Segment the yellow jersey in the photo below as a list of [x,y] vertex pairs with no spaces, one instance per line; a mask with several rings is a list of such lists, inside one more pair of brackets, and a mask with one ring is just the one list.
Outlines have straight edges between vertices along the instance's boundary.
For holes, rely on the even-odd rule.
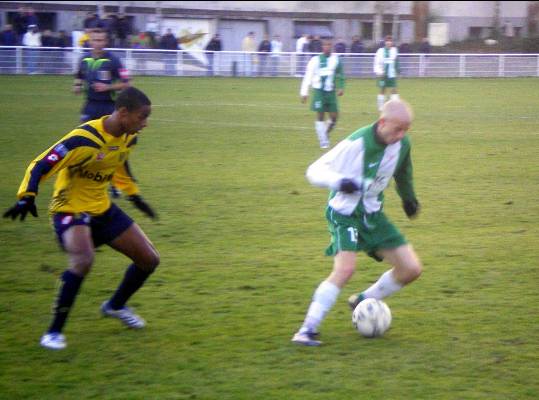
[[112,205],[107,190],[111,181],[118,188],[129,195],[137,194],[139,190],[129,169],[128,160],[129,154],[137,139],[137,134],[131,135],[123,134],[117,138],[104,130],[103,122],[110,116],[105,116],[97,120],[90,121],[76,128],[34,159],[27,169],[17,195],[20,198],[27,195],[38,195],[38,184],[57,173],[52,200],[49,207],[51,213],[63,212],[68,213],[76,213],[85,212],[93,216],[102,214]]

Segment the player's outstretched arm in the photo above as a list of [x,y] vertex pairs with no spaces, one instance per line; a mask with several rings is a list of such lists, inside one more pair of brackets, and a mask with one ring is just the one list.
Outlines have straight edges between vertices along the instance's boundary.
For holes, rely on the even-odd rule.
[[155,220],[157,219],[157,215],[155,211],[150,206],[140,195],[136,194],[127,197],[127,201],[128,200],[137,208],[142,212],[151,218]]
[[3,215],[4,218],[9,218],[10,216],[13,221],[19,216],[21,221],[24,221],[28,212],[35,217],[38,217],[37,209],[35,205],[35,196],[25,196],[18,200],[14,206],[8,209]]

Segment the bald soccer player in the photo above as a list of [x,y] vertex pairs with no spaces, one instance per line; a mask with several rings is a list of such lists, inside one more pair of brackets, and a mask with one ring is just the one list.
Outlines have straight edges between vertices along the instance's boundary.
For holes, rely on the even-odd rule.
[[307,179],[315,186],[329,188],[331,192],[325,215],[328,221],[331,242],[325,254],[334,257],[333,271],[316,289],[302,327],[292,338],[293,343],[316,347],[322,343],[318,338],[318,327],[335,302],[341,290],[352,276],[356,268],[356,252],[363,251],[378,261],[386,261],[391,267],[371,286],[361,293],[352,295],[348,301],[352,310],[365,298],[382,299],[396,292],[419,277],[423,268],[412,247],[383,212],[384,191],[390,183],[391,177],[395,178],[397,191],[402,200],[403,208],[408,218],[414,218],[419,212],[419,203],[414,192],[410,151],[411,145],[407,133],[411,125],[413,115],[410,106],[402,100],[391,100],[384,104],[380,117],[376,122],[356,131],[312,164],[307,171]]

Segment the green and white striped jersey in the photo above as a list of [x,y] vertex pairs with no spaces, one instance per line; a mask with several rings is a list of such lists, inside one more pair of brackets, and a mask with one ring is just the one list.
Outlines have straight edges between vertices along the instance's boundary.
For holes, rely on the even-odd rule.
[[325,91],[331,91],[344,88],[344,76],[342,64],[338,56],[332,53],[329,57],[324,54],[320,54],[311,58],[307,66],[305,74],[302,83],[300,91],[300,96],[308,96],[310,84],[315,89],[321,89]]
[[[383,209],[384,196],[383,192],[389,184],[391,177],[395,178],[398,193],[403,200],[414,200],[412,165],[410,153],[410,139],[406,136],[398,142],[388,145],[379,144],[375,139],[376,123],[359,129],[309,166],[306,175],[310,183],[316,186],[329,188],[332,190],[329,201],[329,206],[339,213],[345,215],[355,215],[375,213]],[[353,180],[361,190],[350,194],[339,191],[341,180],[346,178]]]
[[385,78],[396,78],[399,71],[398,51],[396,47],[387,48],[383,47],[378,49],[375,55],[375,58],[373,68],[374,71],[377,76],[382,76]]

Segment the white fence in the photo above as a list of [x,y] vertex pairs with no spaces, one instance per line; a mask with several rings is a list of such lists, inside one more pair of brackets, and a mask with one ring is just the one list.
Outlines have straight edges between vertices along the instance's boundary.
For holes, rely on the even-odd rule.
[[[282,53],[275,55],[269,53],[219,52],[158,50],[140,49],[109,49],[120,58],[132,75],[205,76],[277,76],[282,77],[301,76],[309,59],[313,54]],[[401,77],[510,77],[539,76],[539,54],[400,54]],[[72,74],[77,68],[78,61],[84,52],[79,48],[33,48],[16,46],[0,48],[0,74]],[[373,76],[372,67],[374,54],[370,53],[340,55],[343,61],[346,77],[368,78]]]

